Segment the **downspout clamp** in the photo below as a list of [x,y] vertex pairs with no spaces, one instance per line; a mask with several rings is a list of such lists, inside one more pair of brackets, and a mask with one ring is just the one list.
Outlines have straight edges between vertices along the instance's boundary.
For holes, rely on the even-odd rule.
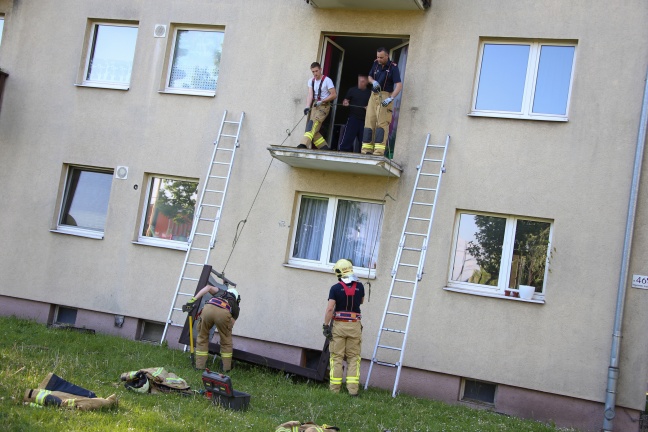
[[648,72],[645,84],[643,101],[636,148],[632,181],[628,210],[621,267],[620,271],[613,333],[607,384],[603,428],[603,432],[612,432],[614,419],[616,415],[615,411],[616,397],[619,373],[619,359],[624,308],[628,278],[630,254],[634,228],[639,187],[648,120]]

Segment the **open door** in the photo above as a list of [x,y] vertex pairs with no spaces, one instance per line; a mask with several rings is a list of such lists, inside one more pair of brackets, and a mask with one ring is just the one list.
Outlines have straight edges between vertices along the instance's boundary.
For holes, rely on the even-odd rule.
[[[405,86],[405,81],[406,63],[408,54],[409,42],[405,42],[390,49],[390,59],[397,64],[399,69],[403,86]],[[393,158],[395,142],[401,102],[402,98],[402,91],[398,98],[394,102],[393,115],[389,130],[388,149],[386,156],[389,158]]]
[[337,100],[339,100],[342,71],[345,50],[339,45],[334,42],[331,38],[325,37],[323,46],[321,62],[323,70],[323,74],[331,78],[338,94],[338,98],[333,103],[332,108],[324,124],[327,129],[325,138],[331,149],[337,149],[337,143],[332,142],[334,134],[334,121],[337,108]]

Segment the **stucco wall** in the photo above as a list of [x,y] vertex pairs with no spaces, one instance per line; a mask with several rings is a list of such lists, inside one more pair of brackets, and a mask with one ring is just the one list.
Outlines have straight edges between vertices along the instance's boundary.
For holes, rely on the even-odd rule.
[[[302,170],[274,161],[227,267],[227,276],[237,282],[244,300],[235,335],[316,349],[321,345],[320,328],[332,275],[285,267],[296,196],[299,191],[365,199],[382,199],[387,191],[396,201],[387,198],[377,277],[372,283],[371,299],[363,307],[365,338],[363,357],[370,357],[389,285],[389,274],[426,132],[438,143],[451,134],[447,167],[426,264],[426,273],[417,298],[405,362],[412,367],[597,401],[603,400],[631,171],[648,56],[646,51],[648,7],[639,0],[620,3],[575,1],[435,1],[428,12],[318,10],[298,0],[275,2],[269,9],[265,2],[144,2],[51,0],[38,2],[0,2],[6,17],[0,64],[9,73],[0,120],[0,182],[6,186],[0,206],[5,217],[0,254],[0,294],[164,322],[184,256],[180,251],[135,245],[145,191],[145,172],[203,179],[222,112],[247,114],[212,263],[220,271],[228,258],[238,221],[245,219],[271,159],[266,146],[281,143],[302,114],[309,63],[317,59],[323,32],[410,37],[410,44],[395,160],[405,168],[400,180]],[[553,219],[555,252],[546,286],[546,304],[540,305],[445,292],[456,209]],[[567,123],[468,117],[480,37],[537,38],[578,41],[569,119]],[[154,24],[209,24],[226,28],[218,87],[215,98],[160,93],[169,38],[153,38]],[[67,163],[102,167],[129,166],[129,180],[113,180],[104,240],[95,240],[48,232],[55,224],[63,165]],[[139,21],[139,30],[130,89],[126,91],[74,87],[84,54],[83,45],[88,18]],[[629,290],[618,403],[637,409],[643,407],[646,376],[646,292]],[[632,272],[644,273],[646,202],[641,200]],[[285,144],[297,145],[295,134]]]

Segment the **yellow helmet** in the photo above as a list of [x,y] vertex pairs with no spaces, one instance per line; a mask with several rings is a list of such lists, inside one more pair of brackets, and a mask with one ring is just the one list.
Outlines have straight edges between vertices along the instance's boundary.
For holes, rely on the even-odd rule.
[[348,277],[353,275],[353,265],[351,261],[346,259],[340,259],[335,264],[333,269],[335,273],[338,278]]

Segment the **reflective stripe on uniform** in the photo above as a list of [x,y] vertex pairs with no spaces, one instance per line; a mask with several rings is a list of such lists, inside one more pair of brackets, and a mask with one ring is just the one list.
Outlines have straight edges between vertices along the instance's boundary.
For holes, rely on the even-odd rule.
[[233,353],[221,353],[221,357],[224,358],[231,358],[233,357]]
[[49,390],[40,390],[37,395],[35,399],[35,402],[40,405],[42,405],[44,404],[44,400],[47,395],[51,394],[51,391]]
[[314,144],[318,147],[322,146],[325,142],[325,141],[324,137],[322,137],[315,141],[314,140]]
[[208,356],[208,352],[202,351],[195,351],[195,354],[198,356]]
[[66,401],[66,405],[69,407],[74,407],[75,405],[75,403],[76,399],[69,399]]
[[342,383],[342,377],[338,377],[340,378],[334,376],[334,357],[332,354],[329,361],[330,363],[330,372],[329,376],[330,384],[335,385],[341,385]]
[[156,370],[156,371],[152,373],[152,376],[156,377],[162,373],[164,369],[161,367]]

